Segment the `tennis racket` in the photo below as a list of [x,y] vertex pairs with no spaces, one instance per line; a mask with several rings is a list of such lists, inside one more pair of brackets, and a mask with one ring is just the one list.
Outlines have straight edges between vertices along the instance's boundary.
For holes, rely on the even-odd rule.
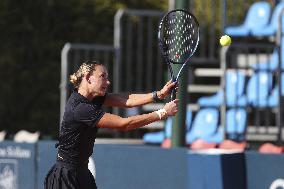
[[[196,50],[199,42],[199,24],[197,20],[194,15],[187,11],[182,9],[176,9],[169,12],[164,16],[160,22],[158,30],[158,36],[159,46],[162,54],[168,67],[172,81],[177,83],[180,75],[183,69],[188,62],[190,58]],[[176,99],[176,89],[173,89],[171,93],[171,100]],[[177,74],[174,73],[172,65],[174,64],[179,68],[175,69],[178,70]]]

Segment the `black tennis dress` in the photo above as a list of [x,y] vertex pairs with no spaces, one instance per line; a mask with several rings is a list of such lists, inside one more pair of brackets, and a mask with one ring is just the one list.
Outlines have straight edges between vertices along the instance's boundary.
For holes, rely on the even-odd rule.
[[92,154],[97,131],[98,130],[97,123],[104,113],[102,109],[102,105],[105,97],[97,97],[92,102],[74,90],[67,102],[63,119],[59,135],[59,141],[56,146],[58,149],[57,160],[55,164],[48,173],[45,179],[44,188],[47,189],[95,189],[97,188],[95,180],[88,168],[88,159]]

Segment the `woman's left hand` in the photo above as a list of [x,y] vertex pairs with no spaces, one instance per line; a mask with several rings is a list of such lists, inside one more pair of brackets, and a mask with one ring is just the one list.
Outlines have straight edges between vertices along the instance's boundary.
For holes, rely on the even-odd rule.
[[157,92],[158,97],[160,100],[164,99],[169,95],[171,94],[172,87],[173,89],[175,86],[177,91],[178,89],[177,83],[172,81],[171,79],[170,82],[169,80],[161,90]]

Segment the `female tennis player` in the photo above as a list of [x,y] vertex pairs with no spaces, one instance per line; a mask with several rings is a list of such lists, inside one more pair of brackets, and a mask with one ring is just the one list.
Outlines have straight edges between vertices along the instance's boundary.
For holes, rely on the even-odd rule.
[[49,171],[45,179],[45,189],[92,189],[97,188],[95,180],[88,168],[88,158],[92,155],[96,134],[99,128],[105,128],[116,129],[124,131],[129,131],[149,124],[156,121],[164,119],[177,113],[178,109],[177,105],[178,101],[177,99],[168,103],[161,109],[150,113],[123,118],[119,116],[103,112],[102,105],[108,106],[129,108],[149,103],[166,98],[170,93],[172,88],[175,87],[175,83],[169,81],[160,91],[146,94],[133,94],[127,95],[106,93],[110,83],[107,70],[102,64],[95,62],[88,62],[82,64],[76,73],[70,76],[70,80],[73,84],[75,89],[69,98],[67,102],[64,115],[59,134],[59,141],[57,145],[58,151],[56,164]]

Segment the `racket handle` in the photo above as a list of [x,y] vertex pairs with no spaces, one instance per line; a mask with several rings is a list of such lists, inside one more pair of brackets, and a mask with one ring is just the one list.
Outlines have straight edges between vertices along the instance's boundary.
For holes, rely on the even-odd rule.
[[176,88],[172,89],[171,94],[171,101],[175,99],[176,99],[176,89],[174,89]]

